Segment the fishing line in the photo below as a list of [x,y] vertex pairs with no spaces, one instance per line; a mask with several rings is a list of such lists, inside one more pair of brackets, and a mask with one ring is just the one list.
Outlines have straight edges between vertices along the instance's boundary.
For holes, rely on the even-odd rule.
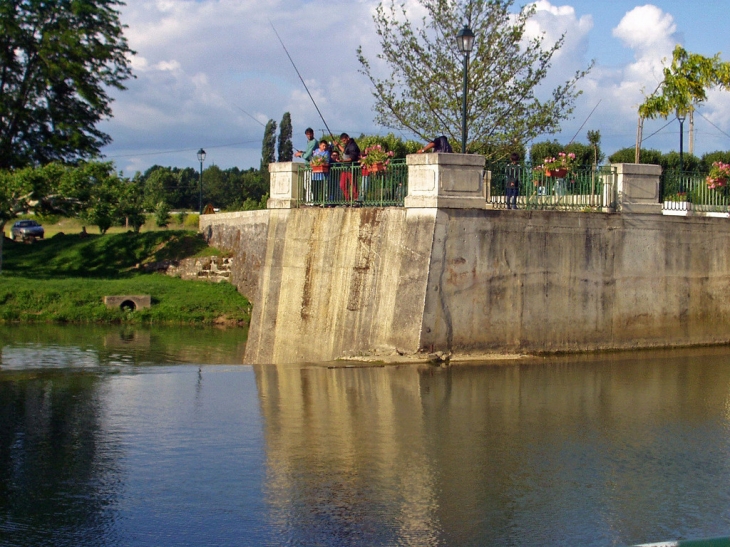
[[587,122],[588,120],[592,115],[600,104],[602,100],[603,99],[599,99],[599,101],[590,113],[568,144],[569,145],[573,142]]
[[253,120],[260,125],[265,128],[267,126],[261,122],[249,113],[237,105],[232,103],[233,105],[234,106]]
[[294,62],[283,42],[270,19],[269,21],[278,39],[291,63],[304,87],[308,94],[310,99],[315,107],[328,132],[332,135],[332,133],[329,128],[322,114],[309,90]]

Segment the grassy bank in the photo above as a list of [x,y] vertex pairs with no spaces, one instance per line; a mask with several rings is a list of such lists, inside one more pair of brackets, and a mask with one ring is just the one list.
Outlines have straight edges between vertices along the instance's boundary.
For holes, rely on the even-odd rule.
[[[215,284],[196,281],[186,281],[158,274],[141,273],[139,266],[149,262],[217,254],[216,250],[208,247],[200,235],[191,231],[169,230],[136,234],[124,233],[82,237],[78,234],[60,235],[30,244],[17,243],[5,239],[3,254],[3,270],[0,276],[0,322],[43,322],[159,324],[229,324],[244,325],[249,321],[250,303],[228,283]],[[119,309],[106,309],[102,296],[119,294],[151,294],[153,304],[151,309],[126,312]]]

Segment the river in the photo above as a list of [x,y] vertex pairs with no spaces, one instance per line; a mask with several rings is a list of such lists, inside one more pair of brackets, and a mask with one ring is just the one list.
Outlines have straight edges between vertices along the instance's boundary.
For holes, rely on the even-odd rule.
[[662,540],[730,535],[730,347],[550,358],[496,365],[474,364],[439,368],[426,365],[368,366],[319,363],[300,366],[242,366],[242,332],[233,330],[18,326],[0,328],[0,546],[300,545],[304,546],[623,545]]

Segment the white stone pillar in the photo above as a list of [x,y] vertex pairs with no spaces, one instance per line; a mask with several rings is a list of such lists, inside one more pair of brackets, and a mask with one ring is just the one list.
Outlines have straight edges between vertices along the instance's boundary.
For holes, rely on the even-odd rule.
[[289,162],[269,163],[270,183],[270,196],[267,202],[267,209],[288,209],[296,207],[300,200],[300,192],[304,190],[299,188],[299,171],[304,168],[304,163]]
[[639,213],[662,214],[662,206],[660,192],[660,186],[661,166],[649,164],[625,164],[613,164],[617,171],[617,211],[624,213]]
[[436,153],[407,155],[408,175],[408,194],[403,202],[406,208],[468,208],[485,209],[487,195],[483,175],[485,160],[484,156],[468,154]]

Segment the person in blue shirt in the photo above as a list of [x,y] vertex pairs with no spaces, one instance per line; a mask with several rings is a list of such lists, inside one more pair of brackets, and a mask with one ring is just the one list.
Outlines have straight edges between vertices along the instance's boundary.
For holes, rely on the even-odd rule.
[[[313,199],[315,204],[325,205],[325,193],[326,187],[325,182],[328,178],[328,174],[324,172],[312,172],[312,185]],[[318,157],[322,157],[328,166],[330,162],[330,154],[328,142],[324,139],[319,142],[319,147],[312,153],[312,158]]]
[[[305,135],[307,139],[307,143],[306,150],[297,150],[294,155],[297,157],[301,157],[305,162],[308,165],[317,146],[317,142],[315,138],[313,129],[310,127],[305,130]],[[311,172],[307,171],[305,174],[305,201],[310,204],[312,200],[311,177]]]

